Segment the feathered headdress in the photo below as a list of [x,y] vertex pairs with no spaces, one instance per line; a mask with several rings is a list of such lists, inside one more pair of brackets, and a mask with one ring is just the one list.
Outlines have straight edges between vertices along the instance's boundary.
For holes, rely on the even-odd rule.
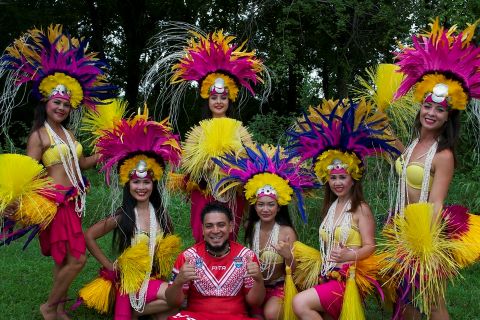
[[[123,185],[130,179],[133,173],[140,177],[149,174],[153,180],[159,180],[163,173],[162,165],[169,163],[175,166],[179,164],[181,151],[178,136],[173,134],[167,119],[160,122],[148,120],[148,110],[145,106],[144,112],[130,119],[122,119],[117,122],[112,129],[103,131],[103,136],[98,138],[95,146],[100,155],[100,161],[103,165],[102,169],[106,174],[107,183],[110,183],[110,174],[112,169],[115,165],[119,166],[120,183]],[[111,125],[108,121],[94,120],[95,113],[90,113],[90,123],[105,123],[107,127]],[[114,111],[96,114],[98,115],[105,114],[110,116],[118,113]],[[118,107],[118,104],[111,104],[112,108]]]
[[326,182],[331,170],[344,170],[350,174],[354,180],[358,180],[362,177],[364,169],[363,160],[367,156],[385,153],[393,156],[399,153],[393,145],[394,140],[388,133],[388,125],[385,115],[380,113],[372,113],[368,104],[363,101],[357,104],[350,101],[346,105],[343,101],[336,104],[327,100],[323,105],[315,108],[310,108],[309,113],[304,113],[303,118],[299,120],[295,129],[287,131],[292,143],[288,149],[291,156],[300,156],[302,161],[312,158],[315,173],[321,182]]
[[6,76],[6,85],[0,101],[0,112],[3,116],[3,125],[8,121],[11,110],[20,104],[14,100],[21,85],[31,82],[33,96],[39,100],[47,100],[53,97],[60,97],[70,101],[73,108],[83,105],[92,109],[103,100],[112,98],[116,96],[116,87],[109,84],[106,80],[107,63],[98,57],[96,52],[87,53],[88,41],[84,39],[76,39],[63,32],[61,25],[50,25],[45,33],[42,29],[32,29],[14,41],[12,45],[8,47],[0,60],[0,76]]
[[196,32],[192,32],[193,37],[188,42],[188,46],[185,50],[185,55],[178,63],[173,66],[174,73],[172,79],[172,83],[177,83],[185,81],[197,81],[200,85],[200,93],[202,98],[207,99],[212,90],[223,89],[215,86],[219,84],[217,79],[222,79],[224,87],[230,100],[235,101],[237,98],[240,85],[245,88],[254,96],[254,92],[251,86],[263,81],[260,75],[263,69],[263,65],[255,55],[254,50],[249,52],[244,49],[246,41],[239,45],[234,44],[235,37],[223,35],[223,30],[218,30],[205,36]]
[[403,47],[396,57],[401,72],[406,76],[395,95],[396,99],[403,96],[415,85],[414,94],[416,101],[428,100],[445,105],[458,110],[464,110],[470,98],[480,98],[480,49],[471,41],[478,21],[470,25],[464,30],[457,34],[457,27],[453,26],[447,30],[439,24],[438,18],[430,24],[431,31],[424,34],[412,36],[413,47]]
[[265,100],[270,91],[270,78],[267,70],[254,51],[247,51],[246,46],[246,41],[240,44],[234,42],[235,36],[227,36],[220,30],[207,34],[193,25],[177,22],[170,22],[160,24],[161,30],[152,40],[151,50],[159,51],[159,58],[145,76],[143,82],[146,89],[153,88],[156,83],[160,82],[161,88],[160,96],[171,99],[171,113],[175,113],[184,95],[185,91],[192,81],[197,83],[202,98],[207,99],[211,93],[226,93],[231,101],[238,101],[243,88],[254,96],[254,86],[261,82],[264,88],[261,103]]
[[213,161],[220,166],[227,176],[218,182],[216,188],[220,193],[243,184],[244,185],[245,197],[251,204],[255,203],[258,196],[267,195],[274,197],[280,206],[287,205],[291,202],[293,193],[297,198],[302,219],[306,222],[306,217],[303,206],[302,189],[315,187],[314,176],[309,173],[292,160],[287,158],[280,147],[273,148],[269,146],[261,146],[258,143],[254,149],[245,145],[246,155],[238,158],[233,152],[219,158],[214,158]]

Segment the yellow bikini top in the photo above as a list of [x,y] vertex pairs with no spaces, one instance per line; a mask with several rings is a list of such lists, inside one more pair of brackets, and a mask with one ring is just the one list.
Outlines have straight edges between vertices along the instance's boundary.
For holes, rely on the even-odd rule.
[[[422,163],[414,162],[410,162],[407,167],[406,172],[406,182],[408,186],[412,188],[417,190],[421,190],[424,173],[424,166]],[[397,158],[395,163],[395,167],[397,174],[401,175],[404,161],[403,156]],[[430,172],[429,187],[430,191],[433,179],[433,178]]]
[[[361,247],[362,245],[362,241],[360,233],[357,226],[352,226],[350,229],[347,239],[346,243],[344,245],[348,247],[354,247],[352,246]],[[336,227],[335,230],[335,236],[334,238],[336,242],[339,242],[341,237],[341,231],[342,231],[340,227]],[[319,234],[323,241],[327,241],[328,239],[326,231],[323,229],[319,229]]]
[[284,262],[284,258],[275,251],[273,250],[264,249],[260,254],[260,258],[259,256],[260,261],[271,261],[276,264],[279,264]]
[[[58,145],[55,145],[52,137],[49,131],[50,130],[46,130],[50,140],[50,147],[46,150],[44,152],[42,156],[42,162],[46,168],[58,164],[62,163],[60,152],[66,158],[71,158],[72,156],[68,147],[66,144],[62,143]],[[83,149],[82,145],[77,141],[75,141],[76,154],[78,158],[82,155]]]

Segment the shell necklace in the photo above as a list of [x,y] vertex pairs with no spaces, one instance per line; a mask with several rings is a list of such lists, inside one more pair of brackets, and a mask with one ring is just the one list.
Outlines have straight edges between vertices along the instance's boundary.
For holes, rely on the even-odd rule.
[[[264,278],[264,280],[269,280],[272,276],[275,270],[275,259],[274,255],[269,255],[264,259],[260,259],[261,256],[260,251],[260,227],[261,221],[256,221],[254,228],[254,235],[252,243],[253,247],[252,249],[259,258],[260,262],[260,269],[262,273],[266,270],[267,274]],[[267,241],[262,251],[266,251],[267,250],[271,251],[276,252],[275,248],[272,245],[278,243],[278,239],[280,227],[278,223],[275,222]]]
[[[64,141],[51,127],[46,121],[44,125],[46,129],[52,138],[54,142],[61,159],[61,161],[68,178],[72,185],[77,191],[79,195],[75,201],[75,211],[80,218],[84,212],[86,201],[86,191],[85,184],[83,180],[75,147],[75,145],[70,135],[66,129],[62,125],[61,127],[66,137],[67,142]],[[60,147],[63,143],[69,150],[71,157],[66,157],[62,151],[61,153]]]
[[[146,302],[146,295],[151,273],[156,242],[156,236],[158,227],[154,209],[153,205],[149,202],[149,249],[150,265],[140,288],[138,293],[133,293],[129,294],[130,304],[134,310],[140,313],[143,312]],[[139,225],[139,218],[136,206],[134,210],[135,216],[136,226],[136,230],[140,230]]]
[[[330,207],[325,218],[320,226],[319,231],[320,248],[322,260],[321,275],[326,276],[330,271],[334,269],[337,263],[329,261],[330,256],[332,249],[336,247],[340,244],[345,244],[348,238],[351,229],[352,215],[350,211],[351,207],[351,199],[347,201],[342,209],[340,214],[337,219],[334,219],[338,200],[337,198]],[[335,234],[336,228],[340,228],[341,232],[339,241],[335,241]],[[323,238],[322,231],[326,232],[326,239]]]

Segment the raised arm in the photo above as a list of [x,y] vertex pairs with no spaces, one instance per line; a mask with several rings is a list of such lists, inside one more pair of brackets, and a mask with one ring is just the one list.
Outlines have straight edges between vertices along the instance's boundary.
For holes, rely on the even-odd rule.
[[285,265],[291,267],[293,272],[295,266],[295,262],[293,259],[292,250],[293,244],[297,239],[296,233],[291,227],[287,226],[282,226],[280,230],[279,239],[278,244],[273,244],[273,246],[278,253],[283,257],[285,261]]
[[86,156],[82,155],[79,159],[79,165],[82,170],[86,170],[91,168],[95,166],[98,162],[100,155],[98,154],[93,154],[90,156]]

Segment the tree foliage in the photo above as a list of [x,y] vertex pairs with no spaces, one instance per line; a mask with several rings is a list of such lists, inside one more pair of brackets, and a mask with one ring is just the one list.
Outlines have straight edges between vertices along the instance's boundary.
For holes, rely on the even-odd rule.
[[[409,33],[426,28],[429,19],[438,16],[448,25],[457,23],[462,27],[468,22],[473,22],[480,14],[480,2],[473,0],[450,1],[446,0],[430,1],[422,0],[289,0],[212,0],[208,1],[192,0],[54,0],[12,0],[0,2],[0,45],[6,47],[12,40],[31,27],[46,26],[51,23],[62,23],[74,34],[91,38],[91,47],[106,57],[112,65],[111,80],[121,87],[132,109],[136,108],[144,98],[139,90],[139,82],[149,63],[147,48],[148,39],[156,32],[157,21],[165,20],[183,21],[195,24],[208,31],[220,28],[237,36],[239,40],[249,39],[249,47],[256,49],[271,71],[273,92],[262,111],[267,112],[275,110],[281,115],[295,112],[312,104],[317,104],[320,98],[345,97],[357,74],[363,74],[366,67],[382,62],[391,62],[397,41],[409,42]],[[243,112],[243,118],[248,120],[258,112],[258,104],[251,102]],[[187,101],[198,104],[193,91]],[[186,112],[197,110],[192,106],[186,106]]]

